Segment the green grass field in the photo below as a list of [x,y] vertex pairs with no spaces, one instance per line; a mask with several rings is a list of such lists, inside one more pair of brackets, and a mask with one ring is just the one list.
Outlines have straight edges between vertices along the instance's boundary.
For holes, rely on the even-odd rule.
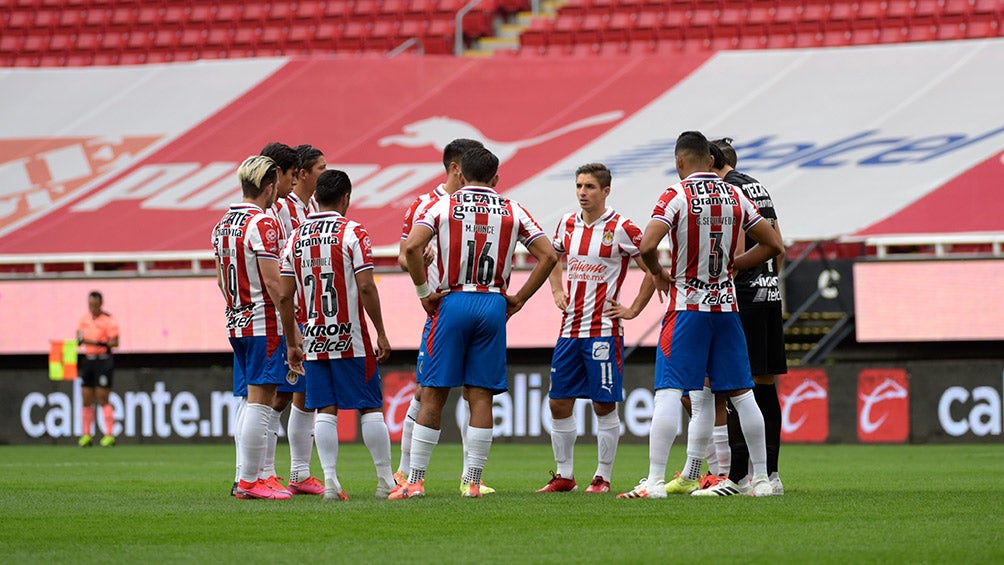
[[[460,498],[457,489],[460,466],[460,446],[440,445],[434,453],[424,499],[400,501],[374,500],[375,479],[368,454],[362,445],[341,446],[339,476],[351,501],[324,503],[317,497],[298,496],[288,501],[240,501],[228,496],[232,475],[232,445],[127,446],[84,449],[69,447],[0,447],[0,554],[4,563],[170,562],[287,563],[340,562],[366,563],[451,562],[489,563],[654,562],[967,563],[1004,563],[1004,445],[908,446],[785,446],[781,454],[785,496],[759,499],[736,497],[707,499],[679,496],[661,500],[616,500],[613,495],[587,495],[581,492],[595,468],[595,447],[583,441],[576,453],[580,493],[535,495],[532,491],[545,483],[553,466],[549,445],[494,445],[485,481],[500,492],[480,500]],[[647,446],[621,445],[615,468],[614,491],[626,491],[647,471]],[[686,447],[676,444],[671,455],[671,469],[682,465]],[[288,469],[288,446],[280,442],[277,469]]]

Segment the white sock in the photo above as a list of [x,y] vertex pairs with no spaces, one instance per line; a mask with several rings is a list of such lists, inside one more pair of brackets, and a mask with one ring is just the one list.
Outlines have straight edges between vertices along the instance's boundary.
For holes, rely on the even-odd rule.
[[266,446],[266,437],[270,415],[274,410],[269,406],[261,404],[248,404],[244,416],[244,421],[241,430],[240,448],[241,452],[240,460],[248,463],[241,466],[239,479],[251,483],[256,482],[258,478],[258,464],[261,460]]
[[[716,452],[717,446],[715,442],[716,437],[713,431],[713,441],[709,442],[705,455],[705,459],[708,467],[708,473],[714,475],[719,474],[718,468],[717,451]],[[715,427],[715,431],[719,428]]]
[[315,423],[315,440],[317,447],[319,461],[323,470],[326,490],[330,488],[338,492],[342,490],[337,475],[337,463],[339,447],[337,424],[337,415],[318,412]]
[[401,456],[398,471],[407,476],[410,471],[411,450],[413,429],[420,409],[421,403],[418,399],[412,397],[403,425],[401,440]]
[[235,474],[234,483],[240,479],[241,459],[241,445],[240,440],[247,404],[247,398],[242,396],[239,403],[238,403],[234,420],[233,434],[235,445]]
[[432,451],[438,443],[440,436],[440,430],[429,428],[416,423],[413,432],[412,447],[411,451],[412,457],[409,482],[417,482],[424,478],[425,471],[427,470]]
[[287,437],[290,448],[290,482],[302,482],[310,477],[310,462],[314,437],[314,412],[301,410],[292,404],[289,419],[288,418]]
[[728,476],[731,466],[731,450],[729,444],[728,425],[714,426],[712,436],[716,462],[714,474]]
[[259,477],[265,479],[276,475],[275,468],[275,453],[277,444],[281,413],[273,409],[269,415],[268,434],[266,437],[266,446],[260,466]]
[[486,465],[491,447],[493,436],[493,428],[478,428],[469,426],[467,431],[468,435],[468,455],[465,465],[467,469],[463,482],[468,483],[474,481],[480,482],[482,473]]
[[711,438],[715,415],[714,404],[714,397],[709,388],[690,391],[691,407],[690,425],[688,431],[687,454],[687,461],[681,474],[682,479],[695,480],[700,478],[705,455],[707,451]]
[[763,416],[756,402],[752,390],[740,395],[732,397],[731,400],[739,418],[741,428],[747,443],[750,463],[753,469],[753,475],[766,474],[766,445],[765,428]]
[[618,447],[620,432],[620,421],[618,412],[616,410],[606,415],[597,417],[598,427],[597,436],[598,458],[598,465],[595,474],[604,478],[607,482],[611,482],[612,468]]
[[466,402],[462,402],[464,408],[464,414],[461,419],[460,428],[463,450],[463,457],[462,461],[464,465],[464,468],[460,477],[465,477],[467,473],[466,462],[468,458],[468,443],[467,432],[469,427],[470,413],[469,407],[468,407]]
[[566,418],[552,420],[551,442],[557,469],[557,474],[570,479],[574,477],[574,447],[576,439],[576,423],[573,415]]
[[682,391],[678,389],[659,389],[655,395],[653,415],[650,430],[649,446],[650,450],[650,465],[648,477],[649,484],[664,481],[669,454],[674,441],[682,409],[681,399]]
[[363,441],[370,452],[376,471],[378,479],[383,486],[392,486],[394,482],[391,466],[391,447],[389,433],[383,414],[379,412],[373,412],[362,415],[360,419],[361,423]]

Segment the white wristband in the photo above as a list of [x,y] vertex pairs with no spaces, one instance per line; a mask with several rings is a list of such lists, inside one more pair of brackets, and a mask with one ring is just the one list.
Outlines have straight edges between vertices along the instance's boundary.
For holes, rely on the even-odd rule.
[[419,285],[415,285],[416,292],[419,298],[419,299],[423,299],[427,297],[433,293],[429,286],[427,281]]

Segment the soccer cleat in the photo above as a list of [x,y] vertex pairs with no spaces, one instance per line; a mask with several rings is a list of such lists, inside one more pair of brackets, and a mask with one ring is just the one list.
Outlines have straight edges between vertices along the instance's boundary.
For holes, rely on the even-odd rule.
[[237,486],[238,488],[238,483],[239,482],[235,481],[232,486],[232,488],[230,492],[230,496],[236,496]]
[[333,489],[325,489],[323,492],[323,501],[349,501],[349,496],[343,491],[336,491]]
[[552,471],[552,479],[543,487],[537,490],[536,493],[561,492],[573,492],[577,490],[577,485],[573,478],[563,478],[560,474],[556,474]]
[[115,445],[116,441],[114,436],[109,435],[105,435],[100,441],[100,445],[103,447],[111,447]]
[[387,499],[390,493],[398,486],[394,483],[390,484],[391,485],[384,484],[378,480],[378,484],[375,491],[375,498],[380,499]]
[[674,478],[674,479],[665,484],[665,490],[667,494],[689,494],[694,491],[699,489],[701,483],[697,480],[684,479],[678,472]]
[[85,434],[79,438],[78,443],[79,447],[91,447],[93,444],[93,439],[91,435]]
[[325,491],[324,485],[314,477],[308,477],[306,480],[297,482],[289,482],[287,489],[291,494],[314,495],[322,495]]
[[292,495],[292,492],[282,485],[278,477],[274,475],[262,480],[262,481],[267,487],[278,493],[282,495],[286,495],[287,498]]
[[285,500],[291,498],[288,493],[284,495],[268,487],[264,481],[260,479],[252,483],[242,480],[239,481],[235,494],[235,497],[239,499],[260,499]]
[[462,496],[466,498],[482,498],[481,485],[480,481],[473,481],[466,484]]
[[716,485],[728,476],[724,475],[715,475],[710,473],[701,478],[700,483],[700,489],[707,489],[712,487]]
[[750,489],[737,484],[726,478],[724,478],[715,485],[706,489],[699,489],[692,492],[690,496],[729,496],[742,495],[747,496],[751,494]]
[[388,499],[395,500],[424,497],[424,479],[423,479],[416,483],[409,482],[398,486],[389,494]]
[[754,475],[752,482],[752,496],[756,497],[769,496],[773,496],[774,494],[773,488],[769,479],[765,473],[760,475]]
[[630,491],[618,494],[616,498],[623,499],[650,498],[667,498],[664,481],[660,481],[656,483],[650,489],[646,478],[642,478],[639,482],[637,486]]
[[[481,495],[493,494],[497,491],[493,488],[481,483],[480,487],[480,491]],[[462,482],[459,487],[459,491],[461,494],[466,496],[466,494],[469,488],[469,483],[464,483]]]
[[401,471],[397,471],[393,476],[396,485],[402,485],[407,483],[408,478],[407,474],[406,474]]
[[610,483],[600,476],[596,475],[590,484],[585,490],[585,493],[605,493],[610,492]]
[[773,496],[779,496],[784,495],[784,488],[782,483],[777,473],[770,474],[770,482],[773,492]]

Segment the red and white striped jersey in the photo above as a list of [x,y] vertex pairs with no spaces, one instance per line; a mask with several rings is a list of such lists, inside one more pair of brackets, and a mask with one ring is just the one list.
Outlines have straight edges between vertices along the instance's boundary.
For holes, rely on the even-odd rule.
[[667,310],[692,310],[714,312],[738,312],[733,277],[733,261],[738,240],[751,227],[762,219],[755,205],[737,188],[721,180],[714,173],[701,172],[692,174],[679,183],[668,188],[660,197],[652,214],[652,218],[668,224],[672,261],[671,272],[676,280],[667,304]]
[[312,196],[306,204],[293,192],[292,192],[284,198],[277,200],[274,206],[266,212],[278,220],[284,231],[284,241],[307,219],[308,215],[318,211],[316,200]]
[[230,337],[245,337],[281,335],[282,329],[276,308],[265,287],[264,281],[258,266],[258,259],[279,260],[280,227],[275,219],[264,212],[255,204],[239,203],[233,204],[212,232],[212,243],[215,255],[221,266],[227,303],[227,327]]
[[561,337],[574,338],[619,336],[624,334],[620,319],[612,319],[602,315],[608,299],[617,301],[631,260],[638,255],[642,232],[629,220],[608,207],[602,217],[587,225],[579,212],[565,214],[558,225],[553,243],[556,251],[567,256],[566,287],[569,300],[562,317]]
[[528,247],[537,238],[546,236],[537,223],[519,203],[502,196],[489,187],[466,186],[451,195],[435,201],[422,215],[416,224],[426,226],[436,234],[438,247],[437,268],[443,275],[438,287],[440,291],[490,292],[503,292],[507,289],[517,241]]
[[[410,233],[414,225],[425,211],[435,202],[447,194],[444,184],[440,184],[437,188],[416,198],[405,213],[401,237],[402,241],[406,239]],[[427,282],[431,288],[437,288],[439,283],[439,273],[437,261],[434,261],[426,267],[426,274]]]
[[287,243],[282,255],[281,276],[295,278],[305,318],[302,327],[304,358],[309,361],[374,356],[361,298],[355,278],[356,273],[373,268],[372,254],[369,236],[363,226],[332,211],[311,213],[306,222],[300,225]]

